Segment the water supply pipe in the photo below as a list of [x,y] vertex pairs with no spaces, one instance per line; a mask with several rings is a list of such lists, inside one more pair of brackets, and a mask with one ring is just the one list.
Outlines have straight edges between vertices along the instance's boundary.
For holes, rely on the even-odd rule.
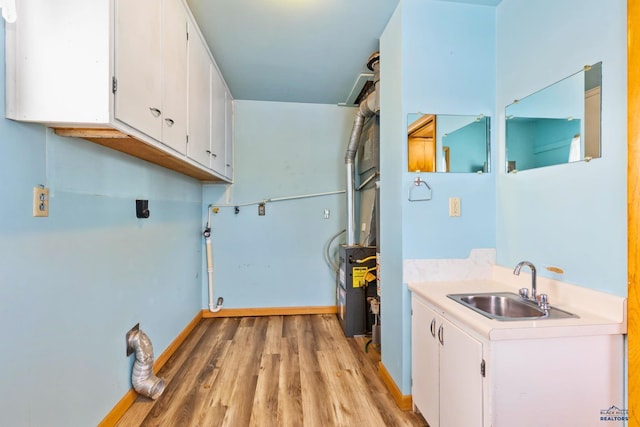
[[208,296],[209,294],[208,308],[210,312],[215,313],[222,309],[223,301],[222,297],[218,298],[215,307],[213,301],[213,258],[211,236],[211,229],[210,227],[212,206],[208,206],[208,217],[207,224],[203,233],[205,240],[205,245],[207,261],[208,287]]
[[135,352],[136,359],[134,363],[132,374],[132,384],[136,392],[155,400],[161,395],[165,387],[165,380],[154,375],[153,370],[154,357],[152,344],[149,338],[143,331],[138,329],[131,332],[127,337],[128,348]]
[[347,203],[347,223],[346,244],[351,246],[355,244],[355,158],[358,150],[365,119],[373,116],[379,112],[379,82],[380,78],[379,65],[379,61],[380,57],[379,52],[375,52],[370,57],[366,66],[374,73],[374,89],[360,104],[357,111],[347,148],[345,158],[347,181],[346,187]]

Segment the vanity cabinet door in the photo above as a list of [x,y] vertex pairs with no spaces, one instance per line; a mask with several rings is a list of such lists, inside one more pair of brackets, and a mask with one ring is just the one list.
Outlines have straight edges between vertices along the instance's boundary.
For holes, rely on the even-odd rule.
[[439,331],[440,351],[440,427],[483,427],[483,374],[481,369],[482,361],[482,344],[445,319],[442,319],[442,327]]
[[117,81],[117,90],[115,96],[114,114],[115,118],[159,141],[162,141],[162,2],[155,0],[116,0],[115,11],[115,77]]
[[415,298],[412,298],[412,395],[413,403],[427,421],[431,427],[437,427],[439,420],[439,408],[440,402],[439,389],[440,385],[439,372],[439,344],[436,331],[441,323],[436,313]]
[[469,335],[417,298],[412,296],[412,397],[414,405],[426,420],[430,427],[483,427],[483,373],[481,369],[483,358],[483,344]]

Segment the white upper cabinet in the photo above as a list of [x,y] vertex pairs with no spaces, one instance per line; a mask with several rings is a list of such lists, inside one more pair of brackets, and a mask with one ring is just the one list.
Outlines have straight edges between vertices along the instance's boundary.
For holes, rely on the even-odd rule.
[[187,64],[188,38],[187,34],[188,24],[188,16],[180,0],[164,0],[163,39],[163,99],[162,103],[163,119],[162,124],[163,128],[162,141],[169,146],[182,154],[186,154],[187,134],[187,106],[188,96],[187,89],[188,85]]
[[222,76],[215,63],[211,57],[205,43],[198,34],[190,34],[189,41],[188,61],[189,85],[188,92],[189,96],[188,138],[187,156],[199,163],[219,172],[230,181],[233,177],[232,164],[233,142],[233,100]]
[[234,106],[233,99],[229,91],[226,91],[225,99],[226,107],[225,112],[226,120],[225,129],[226,127],[225,138],[226,147],[225,152],[225,175],[228,179],[233,180],[233,157],[234,125]]
[[211,114],[210,108],[211,90],[211,70],[212,66],[205,46],[198,36],[191,35],[190,40],[188,58],[189,69],[188,108],[188,157],[209,168],[210,162],[210,152],[211,130],[210,126]]
[[187,132],[187,25],[188,19],[186,11],[180,0],[144,0],[138,1],[116,0],[116,13],[115,72],[114,77],[117,90],[114,94],[115,104],[114,114],[115,118],[176,150],[182,154],[186,154]]
[[226,159],[225,155],[226,147],[226,143],[225,139],[226,133],[226,88],[224,81],[216,68],[212,66],[211,75],[211,153],[210,165],[212,169],[223,171],[225,170]]
[[109,123],[110,118],[111,77],[113,73],[110,55],[111,51],[113,24],[110,18],[110,2],[106,0],[58,0],[53,8],[49,0],[21,0],[15,3],[19,19],[14,23],[5,23],[6,95],[6,118],[32,122],[64,124],[81,124],[93,126]]
[[[230,95],[210,52],[184,0],[57,0],[53,8],[49,0],[20,0],[16,5],[19,18],[15,23],[6,23],[6,116],[11,119],[41,123],[52,127],[58,135],[80,137],[171,169],[203,181],[230,181],[226,159],[228,148],[225,103]],[[212,131],[218,132],[222,126],[222,149],[213,143]]]
[[159,141],[162,141],[162,33],[162,2],[155,0],[116,0],[115,7],[116,16],[115,29],[115,72],[114,76],[116,83],[114,117]]

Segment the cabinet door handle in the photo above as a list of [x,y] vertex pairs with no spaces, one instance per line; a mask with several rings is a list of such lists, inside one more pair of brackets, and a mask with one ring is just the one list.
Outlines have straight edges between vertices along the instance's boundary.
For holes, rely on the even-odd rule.
[[430,330],[432,337],[434,337],[435,339],[436,333],[436,319],[434,318],[431,323],[430,326]]
[[438,339],[441,345],[444,345],[444,338],[443,325],[440,325],[439,329],[438,330]]
[[214,157],[215,159],[217,156],[218,155],[209,150],[206,150],[206,153],[210,154],[209,155]]
[[149,109],[154,117],[159,117],[161,114],[161,110],[157,109],[159,108],[149,107]]
[[165,121],[168,126],[171,127],[174,125],[174,120],[170,118],[166,118]]

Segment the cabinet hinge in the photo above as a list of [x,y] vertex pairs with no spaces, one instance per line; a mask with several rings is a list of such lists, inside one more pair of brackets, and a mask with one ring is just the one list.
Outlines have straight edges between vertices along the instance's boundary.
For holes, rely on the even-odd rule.
[[114,75],[112,78],[112,93],[114,93],[114,95],[117,91],[117,80]]
[[486,376],[486,364],[484,358],[481,363],[480,371],[483,378],[484,377]]

